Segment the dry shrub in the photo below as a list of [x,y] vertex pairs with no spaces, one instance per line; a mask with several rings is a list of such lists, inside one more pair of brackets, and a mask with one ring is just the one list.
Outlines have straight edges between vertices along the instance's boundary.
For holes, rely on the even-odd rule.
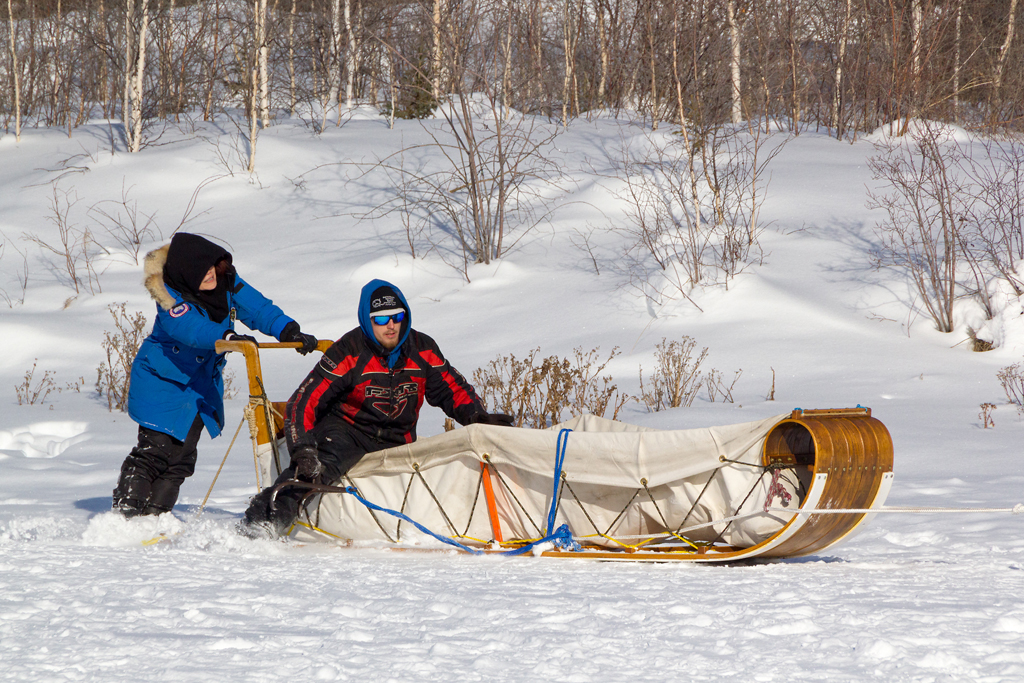
[[991,414],[997,408],[994,404],[986,402],[981,404],[980,405],[981,412],[979,414],[979,418],[982,422],[984,429],[994,428],[995,424]]
[[25,405],[44,404],[47,396],[54,390],[60,391],[56,386],[53,378],[54,372],[49,370],[45,371],[42,377],[36,381],[34,375],[37,367],[38,359],[34,359],[32,368],[26,371],[22,383],[15,386],[18,405]]
[[971,342],[971,350],[975,352],[986,352],[992,350],[994,346],[993,342],[979,337],[977,335],[977,331],[970,327],[967,327],[967,335]]
[[127,406],[131,367],[140,346],[145,337],[146,319],[142,312],[137,312],[133,315],[126,314],[126,303],[108,305],[108,310],[113,318],[116,332],[105,331],[102,346],[106,355],[106,361],[97,368],[97,376],[96,389],[101,396],[105,395],[108,401],[108,410],[118,409],[123,412]]
[[573,415],[588,413],[604,417],[610,411],[610,419],[616,419],[620,410],[632,397],[619,391],[611,378],[600,375],[619,351],[615,347],[605,360],[601,362],[598,347],[586,352],[579,346],[568,359],[553,355],[539,360],[540,348],[535,349],[519,360],[513,353],[493,360],[484,368],[478,368],[473,375],[474,384],[486,406],[493,411],[506,413],[514,417],[516,426],[543,428],[556,424]]
[[647,407],[649,412],[656,412],[670,408],[690,406],[704,383],[704,377],[699,368],[708,356],[708,348],[704,347],[694,359],[695,340],[685,334],[681,341],[669,341],[665,338],[657,345],[655,368],[645,385],[642,366],[640,368],[640,400]]
[[997,372],[997,377],[1007,397],[1009,403],[1015,405],[1018,413],[1024,414],[1024,370],[1021,363],[1016,364],[1006,367]]
[[235,399],[240,394],[239,389],[236,385],[236,373],[232,370],[226,370],[223,374],[223,398],[227,400]]
[[731,382],[726,385],[723,373],[715,369],[711,369],[705,377],[704,382],[709,401],[713,403],[720,399],[724,402],[729,403],[734,403],[732,392],[736,384],[742,373],[742,369],[735,372]]
[[665,409],[691,406],[702,387],[706,390],[709,401],[713,403],[720,399],[724,402],[734,403],[732,392],[743,370],[737,370],[730,383],[726,383],[723,373],[713,368],[704,373],[701,368],[710,351],[705,347],[695,354],[696,341],[685,334],[680,341],[668,341],[666,337],[658,344],[655,354],[656,364],[654,370],[645,382],[642,365],[640,369],[640,400],[650,412],[657,412]]

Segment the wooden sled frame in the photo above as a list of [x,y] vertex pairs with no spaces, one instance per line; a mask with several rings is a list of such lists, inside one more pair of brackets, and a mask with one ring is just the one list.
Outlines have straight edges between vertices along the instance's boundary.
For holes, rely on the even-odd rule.
[[[766,559],[804,556],[819,552],[842,541],[873,515],[861,512],[813,514],[813,510],[876,510],[882,507],[893,483],[893,444],[888,431],[880,421],[872,417],[870,408],[859,407],[846,409],[810,410],[797,409],[772,427],[765,439],[762,454],[762,465],[797,470],[809,483],[796,515],[774,534],[754,546],[743,548],[714,545],[697,545],[696,549],[670,545],[614,550],[606,548],[588,548],[578,552],[554,549],[539,553],[545,557],[577,558],[619,561],[653,561],[732,562],[756,558]],[[217,353],[234,351],[243,353],[246,361],[251,407],[255,413],[254,446],[275,442],[283,427],[284,403],[269,401],[264,388],[258,348],[299,348],[299,343],[255,343],[240,341],[219,341],[216,346]],[[483,461],[485,499],[495,541],[502,542],[502,533],[494,505],[491,474]],[[333,342],[321,339],[317,349],[324,353]]]

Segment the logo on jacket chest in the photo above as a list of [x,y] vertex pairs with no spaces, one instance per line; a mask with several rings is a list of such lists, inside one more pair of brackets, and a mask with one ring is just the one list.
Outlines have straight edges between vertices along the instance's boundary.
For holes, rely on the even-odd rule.
[[394,388],[371,385],[366,386],[364,394],[366,399],[370,399],[369,404],[376,410],[390,419],[396,419],[405,410],[410,397],[415,397],[418,393],[418,387],[415,382],[401,383]]

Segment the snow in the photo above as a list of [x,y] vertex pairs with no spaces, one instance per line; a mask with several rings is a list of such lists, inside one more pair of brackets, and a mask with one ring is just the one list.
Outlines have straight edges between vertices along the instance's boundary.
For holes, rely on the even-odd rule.
[[[182,125],[136,155],[112,151],[107,123],[96,121],[73,132],[25,129],[21,142],[0,136],[0,231],[7,246],[0,264],[0,286],[14,301],[0,316],[0,497],[0,661],[7,681],[252,681],[307,680],[438,681],[751,680],[1024,681],[1024,517],[1007,513],[878,515],[854,539],[808,558],[732,566],[611,563],[465,556],[451,552],[300,546],[241,538],[232,530],[256,484],[248,443],[236,443],[201,515],[201,505],[241,416],[243,399],[229,400],[225,436],[200,442],[200,461],[171,515],[126,521],[109,512],[109,495],[138,427],[95,395],[92,384],[113,302],[154,315],[132,253],[116,247],[88,211],[103,201],[120,201],[123,190],[159,228],[141,251],[165,242],[200,186],[186,229],[226,241],[243,276],[320,338],[336,338],[352,327],[359,288],[373,276],[393,281],[409,296],[417,322],[466,376],[500,354],[570,354],[575,346],[622,351],[606,368],[623,391],[637,393],[639,367],[651,368],[656,343],[689,335],[711,350],[708,363],[728,376],[742,368],[733,404],[698,399],[691,408],[652,413],[633,403],[619,418],[656,428],[686,428],[755,420],[792,409],[868,405],[894,436],[896,476],[889,505],[1010,508],[1024,501],[1023,424],[994,375],[1024,355],[1024,318],[1019,300],[1007,297],[992,324],[996,350],[973,354],[964,340],[975,312],[963,305],[954,334],[940,334],[912,307],[913,295],[899,273],[872,268],[875,213],[865,208],[872,140],[840,141],[809,131],[789,141],[772,164],[761,243],[766,257],[728,284],[693,292],[702,312],[683,300],[649,304],[632,289],[621,267],[623,208],[607,175],[609,153],[651,131],[613,116],[572,123],[546,152],[572,180],[551,202],[552,213],[497,262],[469,267],[469,283],[422,240],[413,259],[398,215],[358,220],[388,197],[384,174],[365,171],[374,160],[431,139],[418,122],[397,121],[395,131],[364,110],[318,136],[300,122],[285,120],[260,134],[255,177],[243,172],[244,147],[230,123]],[[53,185],[73,199],[68,221],[91,231],[111,251],[96,260],[100,291],[74,293],[58,261],[24,240],[29,233],[54,242]],[[262,354],[270,396],[284,400],[313,363],[288,351]],[[51,370],[56,388],[43,404],[19,405],[13,391],[37,358],[36,380]],[[441,432],[443,414],[426,407],[420,436]],[[600,272],[570,237],[589,231]],[[28,254],[28,285],[22,304],[18,276],[23,263],[15,247]],[[995,428],[982,429],[979,405],[995,403]],[[241,358],[229,359],[239,387],[245,375]],[[425,164],[438,161],[420,147]]]

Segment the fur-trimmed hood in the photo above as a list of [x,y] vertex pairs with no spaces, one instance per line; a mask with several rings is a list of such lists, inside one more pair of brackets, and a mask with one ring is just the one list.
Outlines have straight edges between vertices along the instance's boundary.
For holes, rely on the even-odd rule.
[[170,245],[166,245],[152,251],[148,252],[144,260],[144,284],[147,290],[160,307],[168,311],[177,304],[175,297],[169,292],[165,284],[163,271],[167,260]]

